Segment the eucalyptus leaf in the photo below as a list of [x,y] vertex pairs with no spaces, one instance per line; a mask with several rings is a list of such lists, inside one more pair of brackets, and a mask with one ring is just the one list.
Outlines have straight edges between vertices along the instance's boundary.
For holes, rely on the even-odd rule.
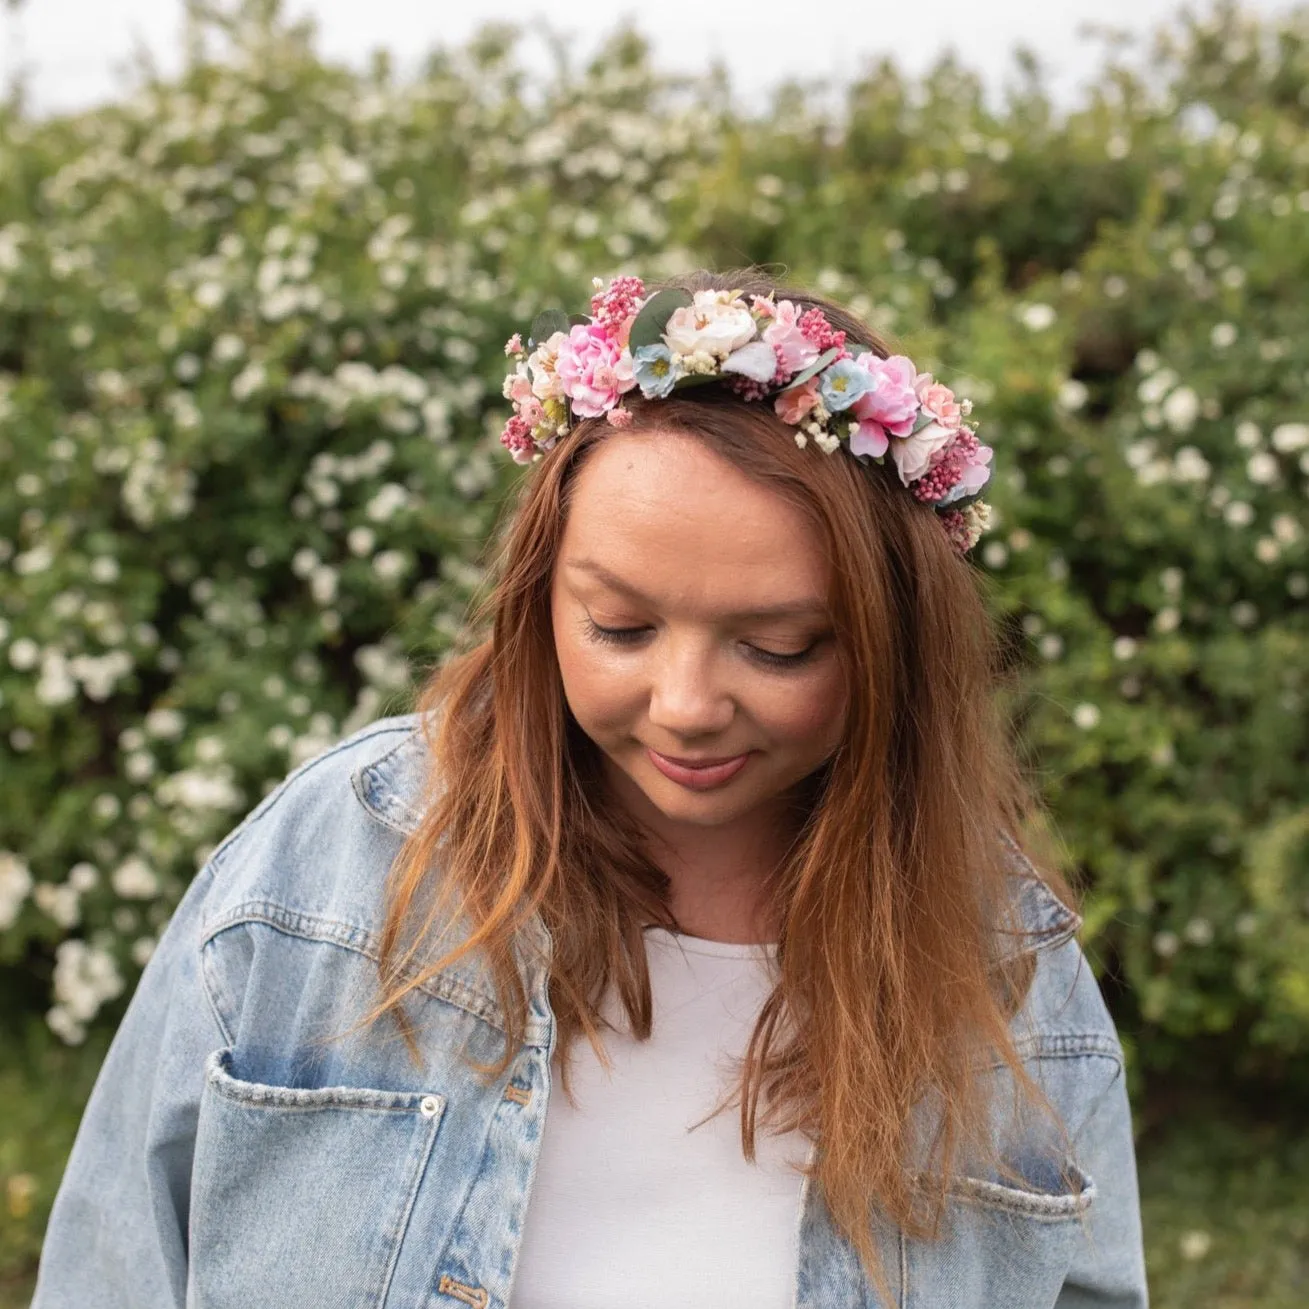
[[688,292],[675,288],[669,288],[658,292],[647,301],[634,320],[629,337],[629,348],[633,354],[640,348],[649,345],[660,344],[668,321],[677,309],[691,305],[694,301]]
[[837,358],[839,350],[835,348],[831,348],[822,354],[809,366],[795,375],[787,385],[786,390],[802,384],[818,374]]
[[547,309],[537,314],[530,329],[530,340],[533,345],[540,345],[556,332],[569,332],[569,317],[560,309]]

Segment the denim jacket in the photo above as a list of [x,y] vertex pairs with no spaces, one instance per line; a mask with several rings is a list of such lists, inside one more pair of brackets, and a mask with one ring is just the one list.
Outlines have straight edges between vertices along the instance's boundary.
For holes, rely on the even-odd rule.
[[[547,997],[548,951],[527,952],[531,1021],[505,1075],[489,1086],[464,1055],[491,1062],[503,1049],[504,1023],[493,990],[477,962],[468,959],[425,984],[408,1010],[423,1043],[421,1068],[386,1021],[338,1041],[319,1040],[351,1026],[375,996],[382,882],[403,838],[417,823],[428,754],[415,714],[379,720],[292,772],[217,847],[186,893],[141,979],[92,1092],[52,1213],[32,1309],[457,1309],[504,1309],[511,1301],[516,1258],[550,1099],[554,1025]],[[1029,866],[1014,878],[1038,968],[1015,1029],[1024,1059],[1067,1123],[1076,1187],[1026,1161],[1021,1138],[1004,1151],[1020,1178],[960,1177],[953,1185],[944,1240],[928,1243],[885,1229],[877,1237],[899,1309],[1044,1309],[1147,1304],[1134,1159],[1120,1043],[1074,934],[1080,922],[1033,877]],[[872,1308],[878,1304],[854,1253],[806,1182],[799,1210],[799,1255],[791,1295],[795,1309]],[[705,1299],[728,1304],[727,1288],[703,1288]]]

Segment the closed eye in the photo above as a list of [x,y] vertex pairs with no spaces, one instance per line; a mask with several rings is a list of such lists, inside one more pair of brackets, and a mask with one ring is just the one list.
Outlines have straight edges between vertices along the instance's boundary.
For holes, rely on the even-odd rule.
[[[808,661],[819,643],[815,642],[802,651],[794,653],[783,653],[767,650],[748,643],[741,643],[748,657],[764,666],[777,669],[794,668]],[[590,638],[601,643],[618,646],[631,646],[639,643],[652,629],[647,626],[624,628],[609,628],[601,626],[588,617],[587,622],[587,631]]]

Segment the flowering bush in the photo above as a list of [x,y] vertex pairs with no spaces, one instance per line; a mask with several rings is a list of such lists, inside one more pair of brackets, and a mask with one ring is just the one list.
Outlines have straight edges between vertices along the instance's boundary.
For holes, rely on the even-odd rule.
[[[766,113],[748,116],[711,84],[680,86],[653,73],[636,38],[619,34],[593,66],[524,92],[511,40],[489,32],[465,50],[437,53],[416,81],[326,67],[298,28],[233,20],[228,53],[94,113],[40,123],[0,110],[0,453],[10,473],[0,490],[0,964],[49,990],[48,1023],[69,1042],[117,1010],[185,883],[223,834],[292,766],[379,714],[406,709],[411,683],[454,639],[501,490],[503,341],[544,304],[569,304],[591,272],[658,278],[697,263],[786,262],[795,279],[846,301],[955,394],[922,394],[891,366],[841,383],[866,388],[849,409],[872,449],[923,406],[947,432],[959,426],[954,397],[985,405],[986,437],[1006,452],[985,488],[995,516],[976,558],[1025,678],[1013,708],[1069,855],[1088,880],[1087,935],[1146,1066],[1164,1067],[1210,1037],[1248,1072],[1309,1067],[1309,806],[1305,800],[1309,566],[1304,507],[1309,465],[1309,15],[1255,21],[1226,6],[1161,35],[1148,78],[1120,55],[1082,110],[1059,116],[1032,71],[997,111],[968,72],[949,62],[912,85],[888,64],[852,86],[841,107],[791,88]],[[530,431],[561,403],[563,374],[603,403],[635,385],[653,394],[676,378],[667,346],[635,351],[630,376],[573,326],[504,383]],[[780,316],[763,337],[794,371],[813,342]],[[746,326],[725,312],[689,333],[732,349]],[[818,385],[788,394],[797,423],[824,401]],[[621,295],[592,312],[623,317]]]

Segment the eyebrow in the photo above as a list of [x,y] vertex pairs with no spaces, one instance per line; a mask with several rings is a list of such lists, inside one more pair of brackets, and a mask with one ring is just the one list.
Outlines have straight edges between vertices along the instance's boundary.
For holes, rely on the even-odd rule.
[[[826,606],[818,600],[799,600],[758,607],[724,616],[735,621],[789,617],[826,615]],[[654,603],[638,589],[593,560],[567,560],[563,563],[566,568],[587,573],[611,588],[634,600],[649,605]]]

